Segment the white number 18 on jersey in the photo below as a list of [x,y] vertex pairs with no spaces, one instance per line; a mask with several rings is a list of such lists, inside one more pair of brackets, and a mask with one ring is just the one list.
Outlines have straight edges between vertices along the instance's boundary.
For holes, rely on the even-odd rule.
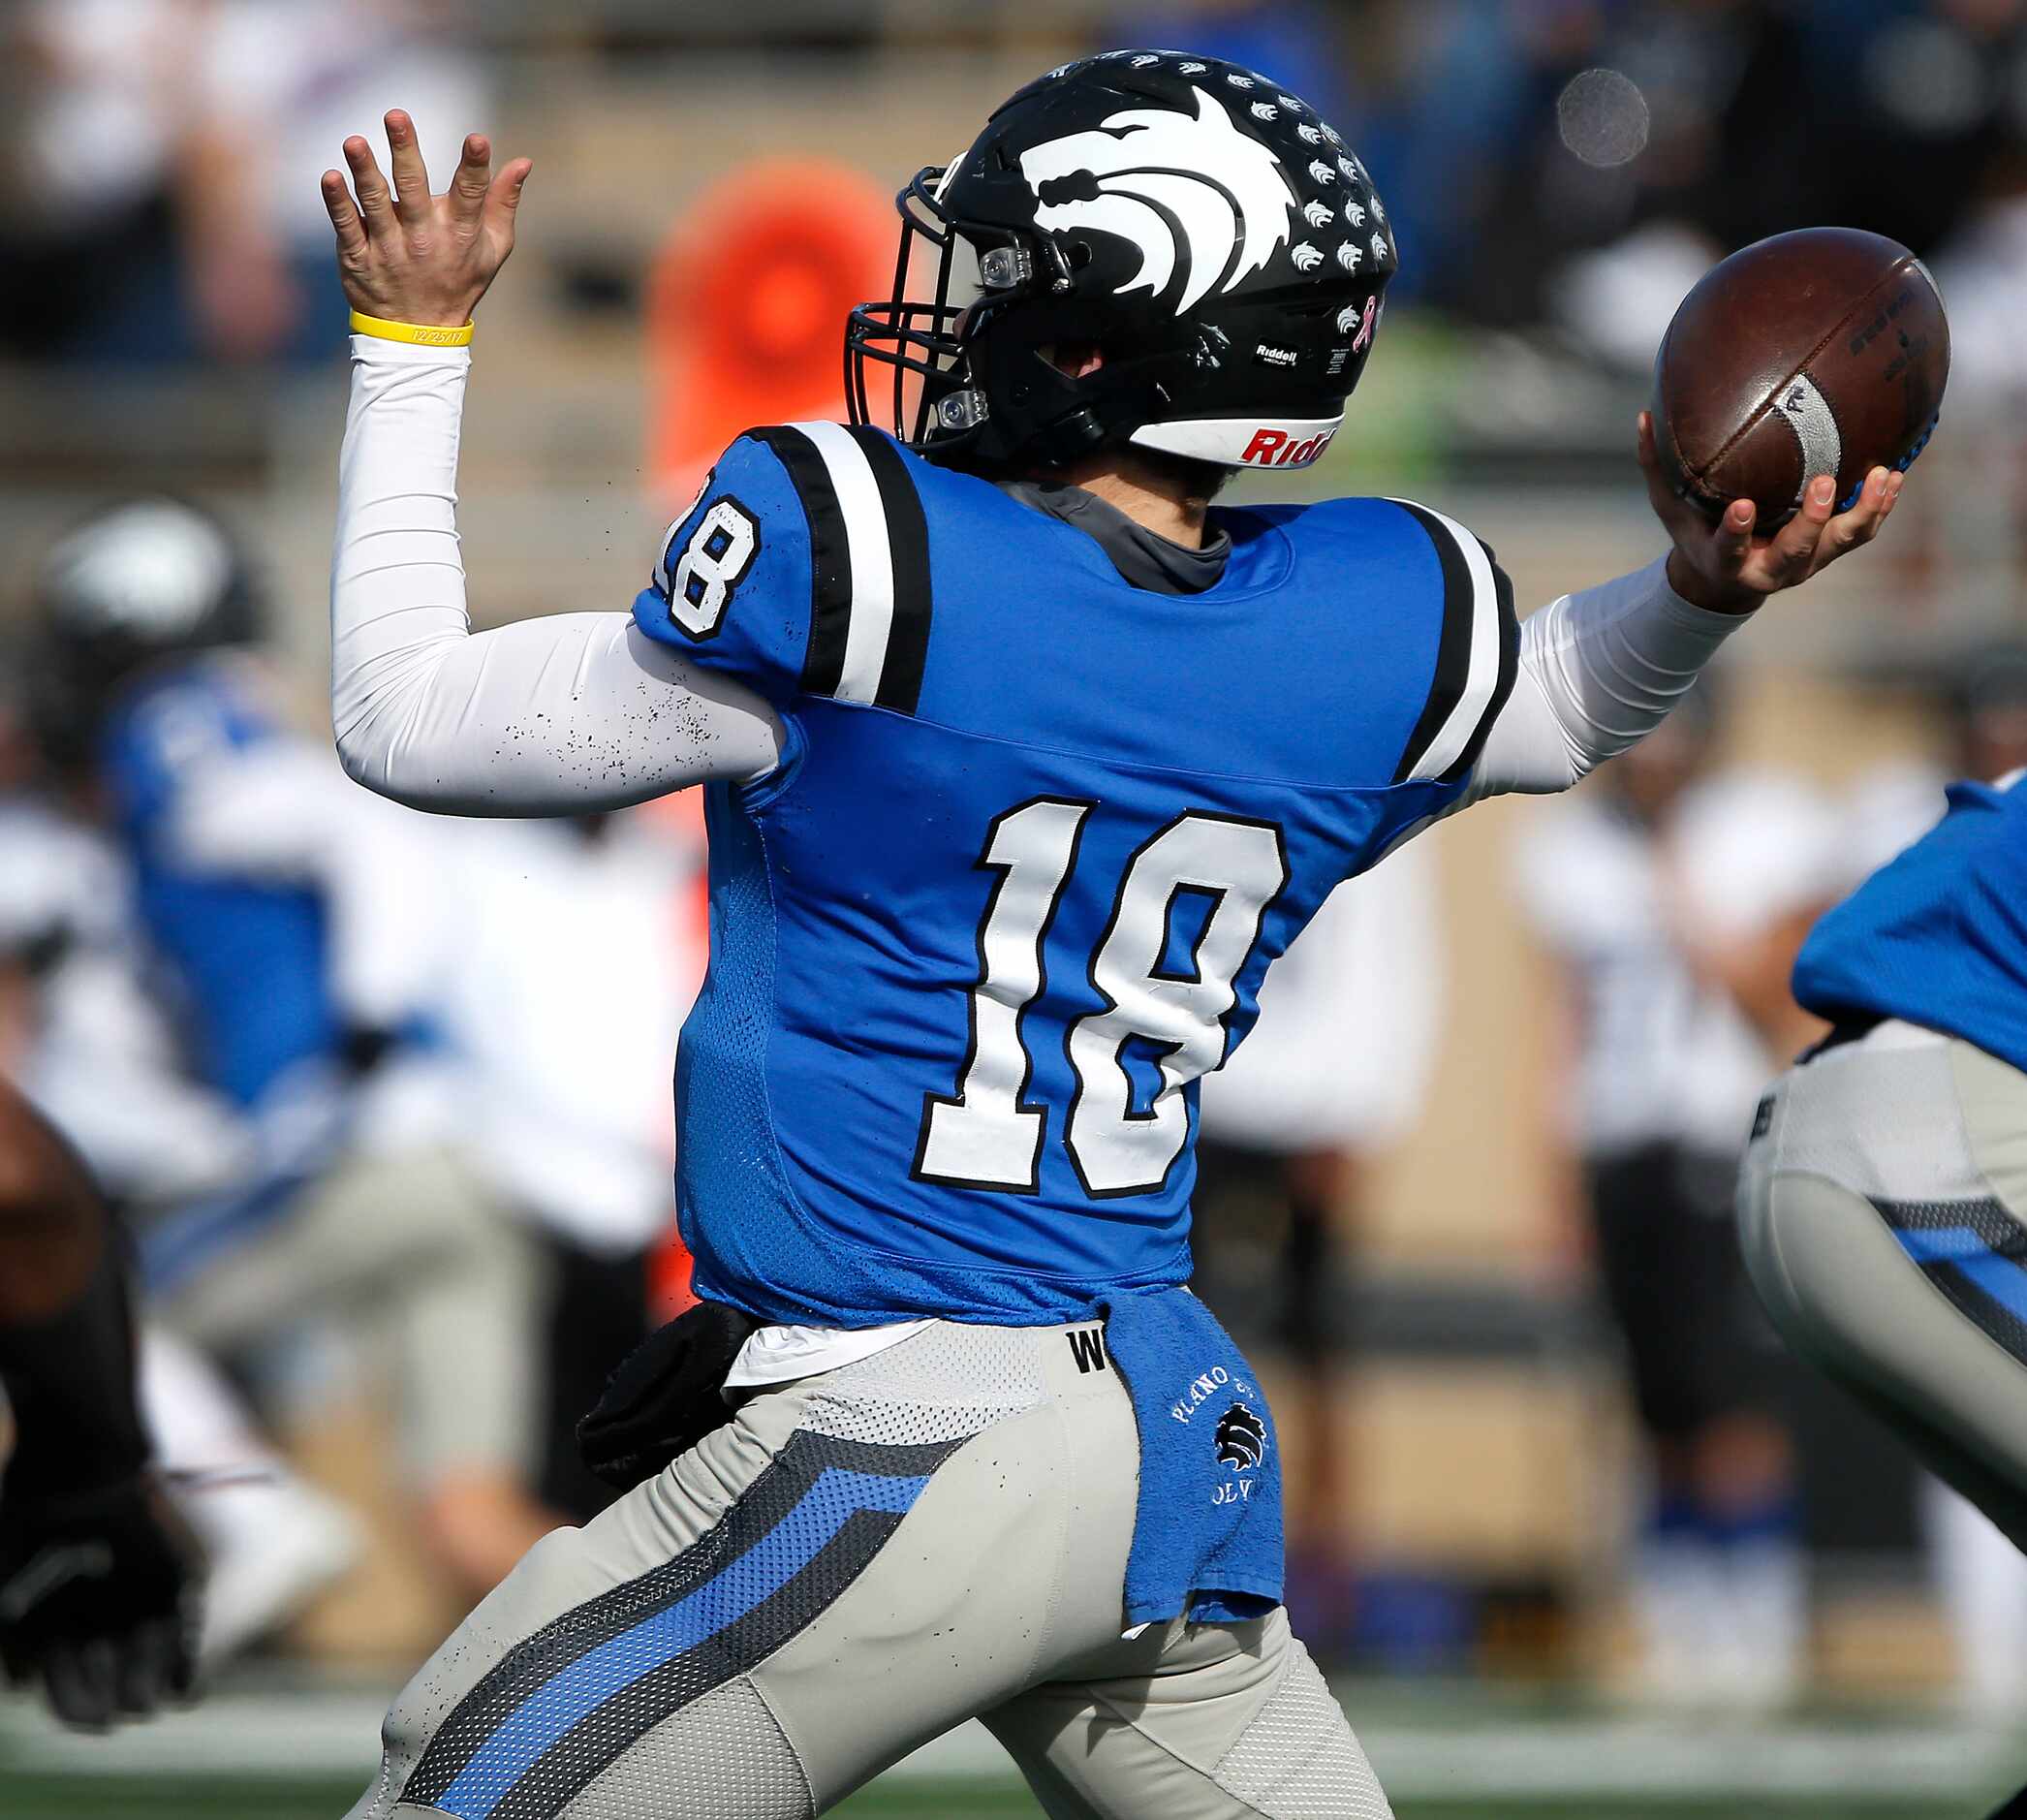
[[[1070,1160],[1089,1196],[1111,1197],[1158,1190],[1187,1140],[1188,1114],[1181,1088],[1222,1062],[1237,976],[1258,941],[1264,912],[1290,876],[1278,828],[1192,810],[1179,816],[1138,849],[1128,862],[1108,921],[1087,964],[1088,978],[1105,1005],[1071,1027],[1067,1049],[1076,1083],[1064,1133]],[[980,973],[970,1003],[972,1042],[953,1095],[927,1094],[914,1173],[919,1178],[1004,1192],[1035,1192],[1046,1127],[1046,1110],[1026,1100],[1033,1067],[1020,1036],[1020,1016],[1043,988],[1049,927],[1074,867],[1090,802],[1043,797],[1005,812],[992,823],[980,864],[998,873],[979,932]],[[1210,903],[1192,952],[1180,966],[1164,967],[1176,899],[1183,893],[1201,894]],[[1123,1051],[1137,1038],[1155,1055],[1161,1083],[1148,1108],[1138,1111]]]

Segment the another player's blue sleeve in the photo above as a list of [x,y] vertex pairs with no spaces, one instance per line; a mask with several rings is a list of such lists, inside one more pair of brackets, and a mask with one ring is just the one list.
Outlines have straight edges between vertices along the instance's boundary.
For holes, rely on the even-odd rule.
[[928,615],[928,567],[922,505],[893,441],[869,428],[809,423],[749,430],[721,455],[691,509],[669,529],[648,586],[634,603],[636,622],[645,634],[680,649],[691,662],[737,680],[783,708],[797,695],[821,695],[912,711],[920,683]]

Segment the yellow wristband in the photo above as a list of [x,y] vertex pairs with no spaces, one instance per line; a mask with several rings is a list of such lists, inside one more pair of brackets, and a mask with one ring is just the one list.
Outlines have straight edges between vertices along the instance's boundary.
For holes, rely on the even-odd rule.
[[375,318],[355,309],[350,314],[350,325],[353,331],[387,340],[436,347],[463,347],[471,345],[476,327],[470,320],[460,327],[419,325]]

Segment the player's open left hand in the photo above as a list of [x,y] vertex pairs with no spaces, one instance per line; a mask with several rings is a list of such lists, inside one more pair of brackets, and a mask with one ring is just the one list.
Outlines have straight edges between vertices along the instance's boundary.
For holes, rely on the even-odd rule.
[[397,109],[385,116],[392,173],[391,189],[365,139],[354,135],[343,145],[352,184],[336,170],[325,172],[320,188],[335,232],[340,276],[349,303],[363,314],[410,324],[456,327],[465,324],[514,248],[516,208],[533,162],[517,158],[493,174],[490,142],[482,135],[469,135],[448,192],[433,195],[413,120]]
[[1642,411],[1638,420],[1638,455],[1653,509],[1674,541],[1668,571],[1671,587],[1693,605],[1738,614],[1756,609],[1767,596],[1802,582],[1834,560],[1876,537],[1901,492],[1904,475],[1879,466],[1871,470],[1850,511],[1834,512],[1835,479],[1821,475],[1808,483],[1795,515],[1769,538],[1754,534],[1757,507],[1749,500],[1733,500],[1716,525],[1668,487],[1659,468],[1650,415]]

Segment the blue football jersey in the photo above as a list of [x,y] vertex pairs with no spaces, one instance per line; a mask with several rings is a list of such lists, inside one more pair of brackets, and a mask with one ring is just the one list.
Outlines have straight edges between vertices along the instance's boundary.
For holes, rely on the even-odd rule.
[[766,697],[787,728],[784,760],[764,781],[710,785],[710,973],[680,1041],[678,1207],[701,1292],[767,1318],[851,1327],[914,1314],[1017,1323],[1072,1319],[1107,1292],[1186,1281],[1198,1083],[1247,1033],[1263,974],[1335,887],[1455,800],[1514,677],[1518,642],[1510,587],[1482,545],[1437,513],[1380,498],[1212,513],[1233,547],[1219,583],[1186,596],[1131,586],[1092,538],[975,478],[928,463],[875,430],[815,424],[755,430],[729,449],[670,536],[635,615],[643,632]]
[[255,1105],[272,1084],[304,1062],[335,1056],[344,1037],[328,980],[327,909],[320,893],[307,884],[229,871],[192,861],[178,837],[178,818],[214,756],[239,757],[286,737],[227,660],[197,658],[154,672],[125,693],[103,730],[99,755],[120,832],[134,865],[137,904],[146,935],[177,989],[176,1020],[198,1078],[243,1105]]
[[1948,814],[1936,828],[1867,880],[1853,895],[1820,921],[1798,955],[1793,982],[1797,1002],[1824,1018],[1893,1017],[1962,1038],[2019,1068],[2027,1069],[2027,781],[2007,788],[1967,781],[1949,786]]

